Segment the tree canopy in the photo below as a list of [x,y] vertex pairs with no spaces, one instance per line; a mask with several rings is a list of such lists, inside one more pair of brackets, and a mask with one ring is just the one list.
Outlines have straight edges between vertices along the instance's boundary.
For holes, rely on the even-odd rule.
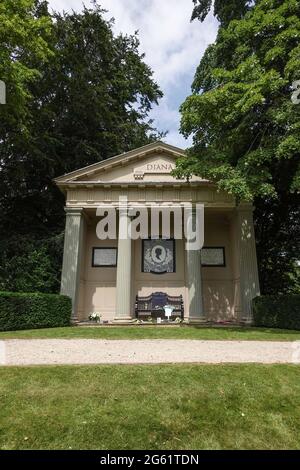
[[203,22],[209,12],[213,9],[214,14],[222,26],[227,25],[231,20],[235,19],[239,19],[243,17],[247,11],[249,11],[252,7],[254,2],[250,0],[193,0],[194,6],[191,20],[198,19]]
[[190,153],[192,157],[181,165],[180,169],[203,175],[217,182],[218,186],[243,199],[250,200],[257,196],[275,196],[282,185],[293,191],[299,190],[299,158],[300,142],[299,135],[300,117],[299,108],[291,102],[292,83],[299,78],[300,62],[300,4],[295,0],[284,1],[270,0],[262,0],[240,20],[232,20],[226,28],[220,28],[216,42],[208,48],[197,71],[193,85],[193,94],[187,98],[181,108],[182,114],[181,130],[185,136],[193,135],[194,145]]
[[[233,194],[237,201],[243,200],[254,201],[257,208],[256,216],[258,240],[267,239],[275,247],[272,255],[265,245],[259,244],[260,254],[265,256],[261,263],[261,271],[270,278],[270,274],[275,265],[275,254],[282,273],[288,273],[288,269],[283,268],[283,259],[290,267],[299,254],[299,206],[300,172],[300,107],[291,101],[293,82],[300,79],[300,3],[295,0],[259,0],[254,2],[215,2],[215,14],[219,17],[224,14],[224,8],[231,4],[234,20],[223,16],[215,43],[208,47],[198,67],[192,86],[192,93],[181,106],[181,131],[186,136],[193,136],[193,145],[188,151],[189,156],[178,163],[177,175],[201,175],[216,183],[218,188]],[[194,1],[201,8],[193,14],[203,20],[212,2]],[[260,233],[264,216],[266,222],[264,234]],[[274,282],[274,289],[278,288],[278,282]]]
[[40,15],[40,9],[42,5],[32,0],[7,0],[0,3],[0,78],[6,85],[8,98],[6,105],[0,106],[0,135],[1,149],[8,144],[7,139],[9,134],[14,134],[16,140],[18,132],[26,137],[28,130],[30,90],[29,86],[41,76],[40,68],[50,57],[53,53],[48,45],[52,31],[52,21],[48,15]]
[[[139,51],[138,36],[114,35],[111,22],[104,19],[103,10],[95,2],[92,8],[85,8],[79,13],[49,13],[47,2],[39,0],[6,1],[0,3],[0,77],[7,85],[7,105],[0,105],[0,238],[2,250],[0,257],[0,283],[3,288],[11,286],[11,277],[8,272],[9,264],[20,265],[16,258],[28,259],[28,267],[41,258],[33,251],[49,249],[59,278],[60,269],[56,243],[62,243],[59,235],[64,229],[63,197],[53,183],[53,178],[62,174],[156,140],[161,136],[153,126],[149,116],[152,105],[157,103],[162,94],[152,76],[152,72]],[[30,281],[20,283],[30,290]]]

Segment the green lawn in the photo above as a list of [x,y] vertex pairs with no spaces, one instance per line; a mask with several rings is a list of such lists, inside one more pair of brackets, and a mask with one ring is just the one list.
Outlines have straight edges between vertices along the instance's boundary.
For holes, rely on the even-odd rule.
[[232,327],[202,327],[184,326],[178,327],[132,326],[127,327],[72,327],[30,330],[10,332],[0,332],[0,339],[25,338],[88,338],[111,339],[191,339],[216,340],[260,340],[291,341],[300,340],[300,331],[260,328]]
[[300,449],[300,367],[293,365],[204,365],[160,365],[156,366],[80,366],[0,368],[0,449],[212,449]]

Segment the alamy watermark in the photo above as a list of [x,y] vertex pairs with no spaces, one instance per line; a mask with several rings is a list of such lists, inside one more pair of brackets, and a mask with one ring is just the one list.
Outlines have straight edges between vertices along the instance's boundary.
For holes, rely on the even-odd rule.
[[293,82],[292,87],[294,91],[293,92],[291,98],[292,103],[296,105],[296,104],[300,104],[300,80],[298,80]]
[[0,80],[0,104],[6,104],[6,86],[4,82]]
[[[137,240],[150,238],[155,239],[161,238],[166,239],[172,238],[186,240],[185,247],[187,251],[192,250],[199,250],[203,247],[204,241],[204,205],[202,204],[183,203],[179,204],[169,203],[152,203],[147,205],[143,204],[128,203],[127,196],[121,196],[116,207],[112,207],[110,204],[98,206],[96,212],[96,216],[101,218],[97,223],[96,230],[97,237],[101,240],[109,239],[114,240],[118,238],[122,240],[127,239]],[[117,222],[119,226],[117,235]]]

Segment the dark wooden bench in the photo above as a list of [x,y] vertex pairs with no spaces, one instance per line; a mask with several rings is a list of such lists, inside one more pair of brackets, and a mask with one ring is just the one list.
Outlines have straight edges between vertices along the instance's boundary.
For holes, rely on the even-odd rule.
[[163,292],[154,292],[148,296],[142,297],[136,296],[135,311],[136,317],[139,319],[145,319],[151,316],[154,318],[159,318],[166,319],[164,308],[165,305],[170,305],[174,307],[171,318],[175,319],[177,317],[183,319],[184,313],[183,299],[182,295],[178,296],[171,296]]

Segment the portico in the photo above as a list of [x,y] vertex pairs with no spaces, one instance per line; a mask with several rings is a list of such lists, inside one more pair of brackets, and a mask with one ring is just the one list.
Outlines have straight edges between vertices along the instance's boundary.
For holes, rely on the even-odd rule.
[[[111,322],[130,322],[134,317],[135,295],[145,296],[157,291],[183,296],[185,321],[198,323],[206,321],[222,320],[251,322],[251,301],[259,292],[255,242],[251,204],[241,204],[237,207],[232,197],[225,193],[217,192],[216,187],[208,181],[194,176],[190,181],[175,179],[171,174],[177,157],[184,155],[184,151],[160,141],[76,171],[56,179],[56,183],[66,196],[66,225],[61,292],[73,298],[73,320],[86,320],[92,311],[100,312],[103,320]],[[130,223],[130,215],[119,208],[119,197],[127,197],[129,207],[143,206],[150,213],[151,204],[169,203],[176,206],[204,204],[204,246],[202,250],[186,250],[186,240],[177,238],[174,229],[174,221],[167,241],[159,232],[155,241],[148,236],[134,240],[120,237],[120,231]],[[100,240],[97,236],[97,225],[100,219],[96,214],[98,205],[117,210],[115,238]]]

